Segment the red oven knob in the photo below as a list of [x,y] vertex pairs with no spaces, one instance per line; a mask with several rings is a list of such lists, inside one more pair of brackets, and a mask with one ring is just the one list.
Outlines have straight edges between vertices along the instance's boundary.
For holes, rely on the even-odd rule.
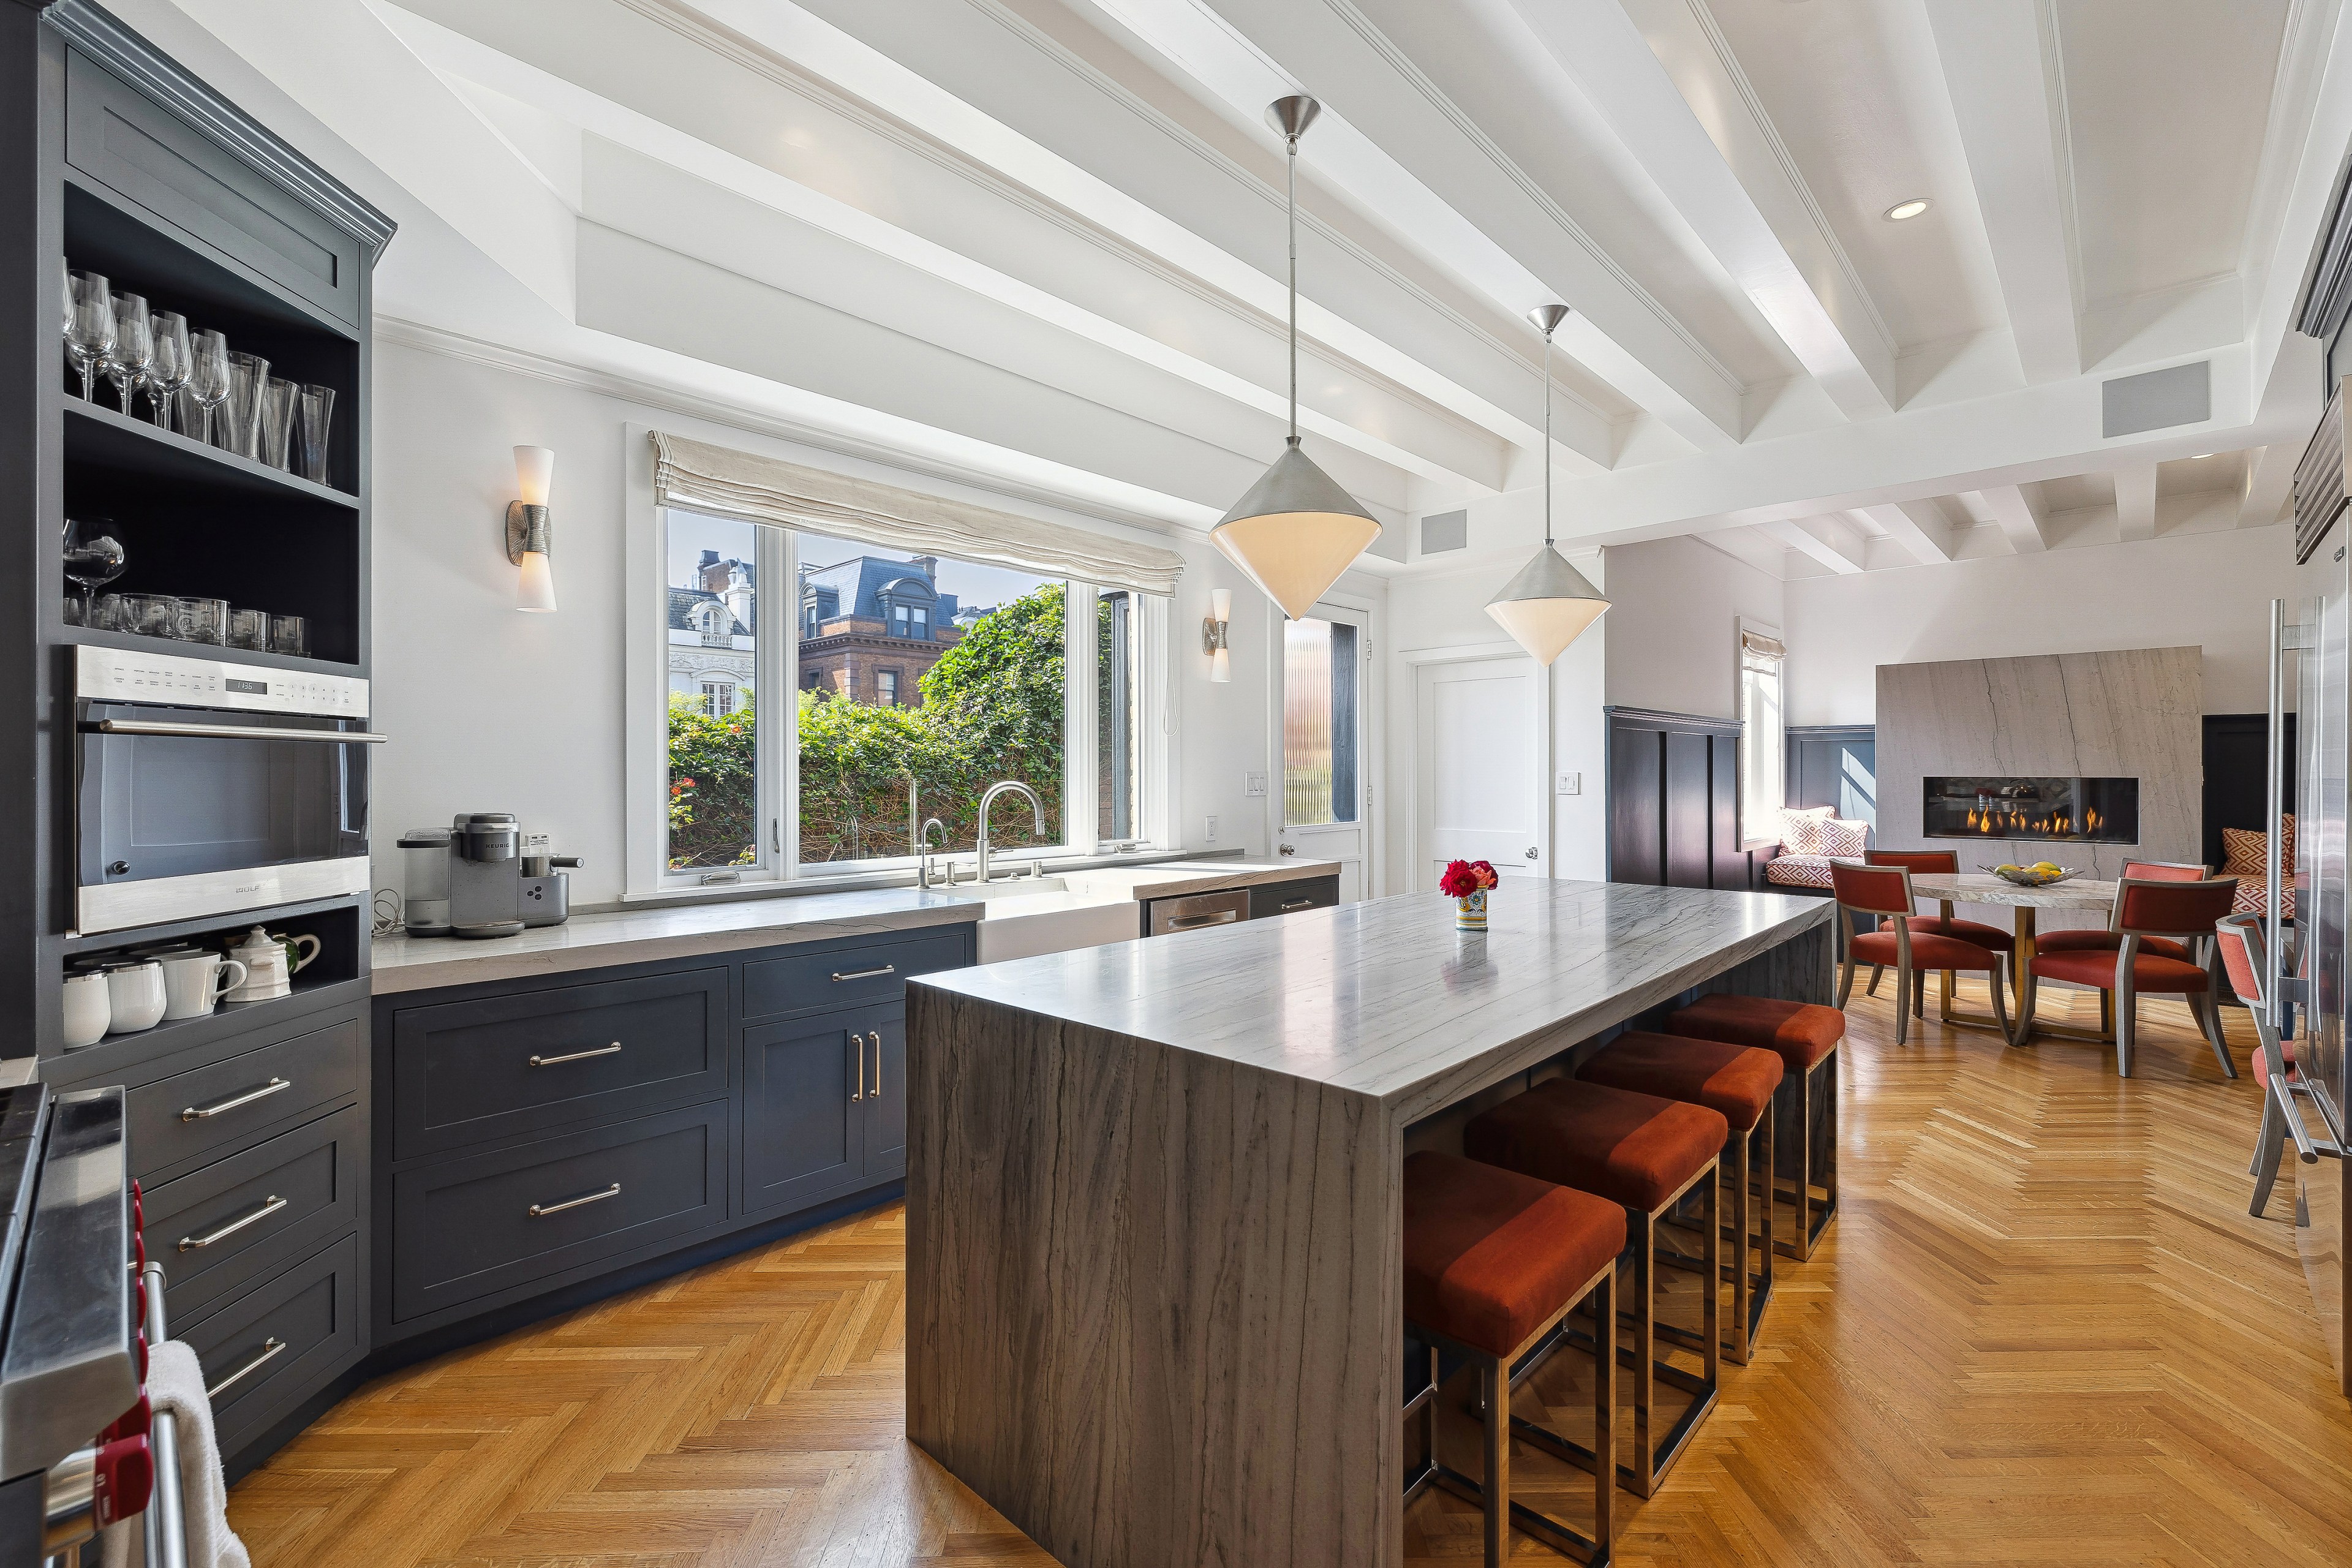
[[130,1436],[146,1436],[152,1428],[152,1405],[148,1395],[142,1391],[138,1402],[101,1432],[99,1436],[101,1444],[110,1443]]
[[142,1387],[148,1376],[149,1362],[149,1349],[142,1328],[134,1337],[137,1355],[138,1380]]
[[99,1451],[93,1469],[93,1509],[97,1524],[102,1528],[144,1510],[151,1498],[154,1476],[152,1457],[148,1438],[142,1434],[109,1442]]

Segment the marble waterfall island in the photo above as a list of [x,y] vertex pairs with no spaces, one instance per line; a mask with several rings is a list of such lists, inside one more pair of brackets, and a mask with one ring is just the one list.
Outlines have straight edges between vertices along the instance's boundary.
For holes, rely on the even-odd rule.
[[1451,900],[1412,895],[921,977],[908,984],[908,1436],[1069,1568],[1187,1568],[1202,1563],[1387,1568],[1402,1552],[1401,1169],[1406,1127],[1550,1062],[1609,1028],[1706,990],[1829,1000],[1831,905],[1813,898],[1528,879],[1496,890],[1488,933],[1456,934]]

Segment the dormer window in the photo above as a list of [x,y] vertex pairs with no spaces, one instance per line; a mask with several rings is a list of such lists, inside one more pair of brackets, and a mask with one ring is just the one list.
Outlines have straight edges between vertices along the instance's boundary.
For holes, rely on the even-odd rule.
[[725,605],[714,602],[697,606],[694,616],[702,645],[707,647],[731,647],[733,644],[733,617]]

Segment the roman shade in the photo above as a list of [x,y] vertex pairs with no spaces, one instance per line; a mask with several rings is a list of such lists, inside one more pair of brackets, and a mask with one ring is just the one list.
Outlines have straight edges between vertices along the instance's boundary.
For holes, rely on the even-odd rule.
[[1751,654],[1776,660],[1786,658],[1785,646],[1780,640],[1758,632],[1743,628],[1739,634],[1743,654]]
[[654,431],[656,500],[659,504],[755,523],[791,528],[816,528],[844,538],[919,554],[933,553],[1076,580],[1095,585],[1164,595],[1174,592],[1184,562],[1175,552],[969,503]]

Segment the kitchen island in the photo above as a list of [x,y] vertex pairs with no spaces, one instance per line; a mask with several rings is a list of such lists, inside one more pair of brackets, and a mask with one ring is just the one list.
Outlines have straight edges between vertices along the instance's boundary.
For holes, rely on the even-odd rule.
[[1404,1151],[1459,1135],[1454,1111],[1559,1068],[1617,1027],[1714,990],[1825,1003],[1831,982],[1831,906],[1816,899],[1528,879],[1495,890],[1488,933],[1457,934],[1450,900],[1416,894],[925,977],[908,985],[908,1429],[909,1437],[1069,1568],[1188,1568],[1194,1563],[1390,1565],[1402,1554],[1402,1402],[1400,1169]]

